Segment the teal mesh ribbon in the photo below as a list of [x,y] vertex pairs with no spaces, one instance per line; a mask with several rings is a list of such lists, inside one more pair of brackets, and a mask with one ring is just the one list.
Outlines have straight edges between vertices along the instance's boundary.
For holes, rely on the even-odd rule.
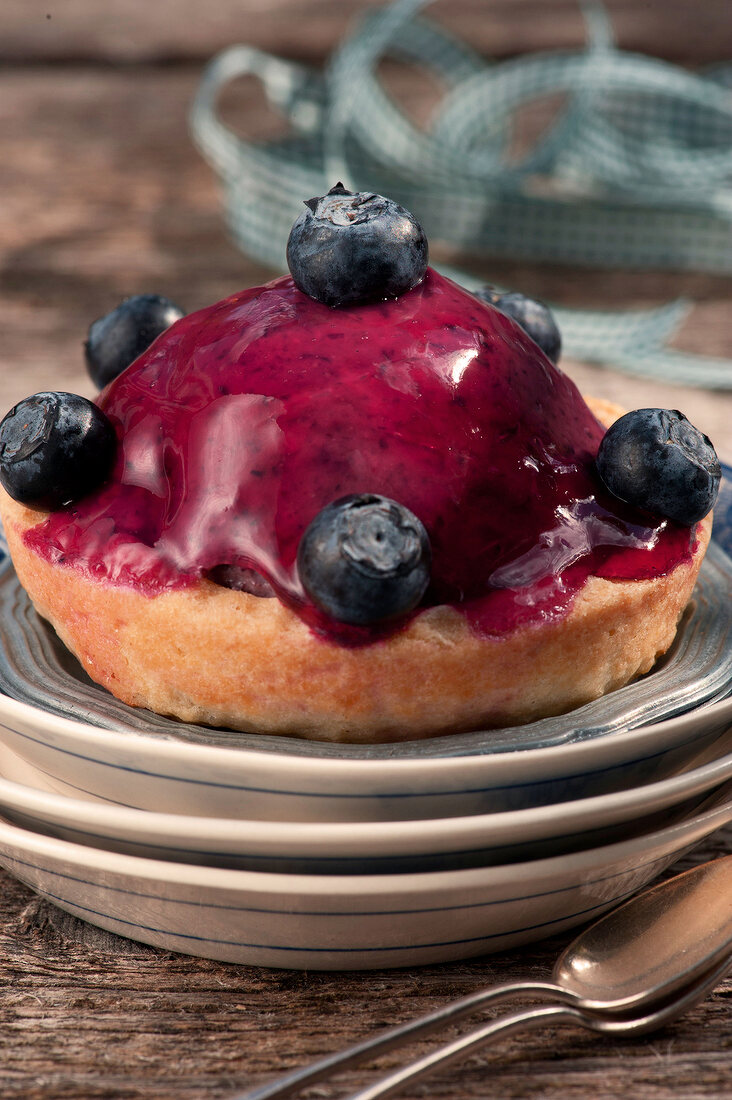
[[[192,138],[222,179],[230,228],[242,250],[278,271],[285,269],[286,240],[305,198],[324,193],[339,179],[352,189],[386,193],[416,214],[431,240],[480,256],[614,268],[691,270],[732,274],[732,62],[695,75],[659,60],[617,50],[602,7],[583,6],[588,45],[580,51],[540,53],[492,64],[419,13],[431,0],[398,0],[369,14],[337,50],[322,73],[242,45],[225,50],[205,70],[191,110]],[[692,304],[680,299],[657,308],[618,312],[555,308],[567,355],[640,375],[717,389],[732,389],[732,362],[690,354],[667,346]],[[289,119],[292,133],[275,141],[246,141],[234,134],[216,114],[221,86],[244,73],[260,78],[270,102]],[[386,56],[421,64],[440,79],[447,90],[427,130],[417,129],[379,83],[376,67]],[[557,92],[565,97],[562,108],[530,150],[518,162],[510,151],[516,112]],[[470,275],[442,267],[470,290],[480,283]]]

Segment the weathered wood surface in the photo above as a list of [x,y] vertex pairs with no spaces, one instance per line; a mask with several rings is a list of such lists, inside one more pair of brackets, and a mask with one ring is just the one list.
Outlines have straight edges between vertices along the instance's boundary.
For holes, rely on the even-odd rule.
[[[23,63],[29,59],[140,62],[178,61],[205,58],[224,46],[244,39],[264,50],[302,59],[321,60],[365,12],[383,7],[384,0],[224,0],[206,5],[194,0],[168,0],[159,4],[142,0],[2,0],[0,58]],[[424,10],[488,56],[501,57],[529,50],[576,47],[584,42],[584,27],[577,0],[435,0]],[[620,47],[676,60],[704,63],[732,57],[732,21],[727,0],[643,0],[603,0]]]
[[[287,1],[153,4],[132,0],[4,0],[0,8],[0,57],[10,62],[0,74],[0,408],[44,387],[92,393],[82,366],[81,346],[89,322],[128,293],[146,289],[166,293],[190,310],[272,274],[238,254],[223,230],[214,180],[187,141],[186,110],[206,55],[247,34],[265,49],[318,60],[331,47],[352,15],[369,5]],[[527,973],[546,974],[567,936],[510,954],[419,970],[350,974],[289,973],[224,965],[160,952],[95,930],[39,900],[8,876],[0,873],[0,1096],[9,1100],[200,1100],[222,1097],[488,983]],[[732,982],[728,981],[689,1017],[650,1039],[611,1041],[561,1028],[511,1040],[403,1094],[469,1100],[486,1097],[603,1100],[623,1095],[653,1100],[716,1100],[732,1096]],[[685,293],[699,303],[680,339],[687,348],[732,356],[729,316],[732,280],[702,276],[588,274],[502,263],[487,267],[486,276],[566,304],[642,305]],[[673,58],[700,61],[732,57],[729,4],[610,1],[624,44]],[[462,34],[468,26],[481,47],[499,53],[580,40],[574,1],[454,0],[434,8]],[[570,362],[565,366],[585,389],[632,406],[660,404],[683,408],[732,460],[732,396],[632,379]],[[255,88],[244,87],[234,109],[245,130],[268,125]],[[699,849],[692,861],[732,850],[730,828]],[[344,1078],[351,1090],[368,1079],[364,1070]]]
[[[546,975],[568,936],[493,957],[420,969],[337,974],[291,972],[233,966],[166,953],[101,933],[33,897],[26,888],[3,876],[0,903],[0,1095],[10,1100],[218,1100],[407,1019],[495,982]],[[647,1100],[724,1100],[732,1095],[732,981],[728,980],[686,1018],[644,1039],[608,1039],[563,1026],[513,1037],[403,1093],[405,1098],[423,1096],[456,1100],[555,1100],[606,1100],[623,1096]],[[341,1096],[372,1080],[374,1068],[344,1073],[337,1090],[312,1089],[309,1096]],[[719,834],[678,867],[732,850],[732,829]],[[433,1045],[426,1041],[408,1048],[412,1057],[424,1053]],[[378,1061],[379,1070],[398,1065],[395,1053]]]

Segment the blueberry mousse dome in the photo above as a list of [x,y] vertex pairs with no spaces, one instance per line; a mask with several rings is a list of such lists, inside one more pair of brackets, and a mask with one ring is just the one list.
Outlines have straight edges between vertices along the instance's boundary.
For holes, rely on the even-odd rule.
[[[520,723],[567,711],[646,673],[671,644],[708,544],[719,469],[710,443],[675,410],[643,410],[624,422],[617,407],[585,398],[513,316],[429,268],[425,235],[413,217],[390,199],[337,187],[306,204],[287,246],[290,274],[163,325],[140,354],[134,336],[104,348],[104,325],[96,325],[91,351],[109,379],[93,403],[65,394],[36,394],[10,411],[0,425],[0,508],[17,573],[34,603],[95,680],[123,701],[190,722],[333,741],[389,742]],[[123,308],[124,325],[148,307]]]

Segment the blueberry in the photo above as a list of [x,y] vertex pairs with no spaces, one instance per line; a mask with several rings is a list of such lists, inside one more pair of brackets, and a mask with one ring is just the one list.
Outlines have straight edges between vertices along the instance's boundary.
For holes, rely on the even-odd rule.
[[296,286],[311,298],[332,307],[345,306],[380,299],[394,298],[417,285],[424,276],[428,261],[428,244],[421,226],[409,212],[392,200],[370,192],[351,193],[339,183],[324,196],[305,201],[306,209],[294,223],[287,243],[287,262]]
[[528,297],[518,292],[500,292],[490,285],[485,285],[475,292],[476,296],[494,306],[517,322],[553,363],[557,364],[561,351],[561,335],[555,319],[551,311],[543,302]]
[[185,314],[181,309],[165,297],[150,294],[128,297],[112,311],[91,324],[85,346],[85,358],[88,371],[95,384],[101,389],[116,377],[151,345],[154,339]]
[[709,439],[696,429],[681,412],[671,410],[649,408],[632,411],[621,417],[606,432],[598,451],[597,468],[601,479],[613,495],[632,505],[685,526],[691,526],[709,513],[717,497],[721,475],[720,463]]
[[390,499],[372,494],[354,494],[335,501],[318,513],[303,534],[298,551],[297,563],[302,584],[313,603],[336,620],[348,624],[366,626],[394,619],[411,611],[420,601],[428,584],[431,555],[427,533],[419,519],[405,507]]
[[0,423],[0,482],[11,497],[24,504],[51,510],[80,499],[104,482],[108,476],[116,451],[116,437],[109,419],[96,405],[80,396],[63,392],[41,392],[25,399],[9,411]]

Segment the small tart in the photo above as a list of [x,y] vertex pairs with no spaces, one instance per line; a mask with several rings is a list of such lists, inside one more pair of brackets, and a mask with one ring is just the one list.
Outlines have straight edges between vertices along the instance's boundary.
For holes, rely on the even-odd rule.
[[[672,643],[681,616],[689,600],[711,535],[711,514],[697,526],[694,553],[665,575],[648,580],[612,580],[590,575],[563,618],[521,626],[500,637],[481,637],[453,605],[435,606],[420,612],[402,629],[365,647],[346,647],[319,635],[279,600],[224,588],[207,580],[151,595],[42,558],[23,540],[27,531],[46,520],[48,514],[22,506],[0,489],[0,510],[17,574],[40,615],[49,621],[92,678],[122,701],[191,722],[322,740],[361,743],[407,740],[478,728],[518,724],[567,711],[621,686],[649,670]],[[589,399],[590,409],[607,426],[623,411],[607,402]]]

